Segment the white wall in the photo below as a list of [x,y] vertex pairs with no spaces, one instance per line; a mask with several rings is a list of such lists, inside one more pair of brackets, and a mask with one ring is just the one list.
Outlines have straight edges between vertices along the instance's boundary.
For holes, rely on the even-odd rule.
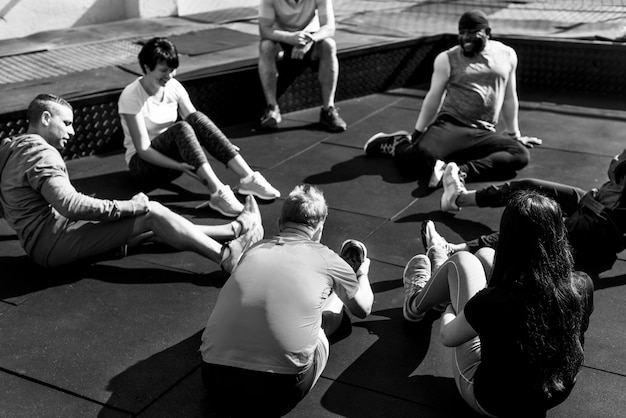
[[82,26],[140,17],[150,18],[170,16],[178,16],[236,7],[258,7],[260,0],[0,0],[0,40],[4,39],[24,37],[38,32]]
[[126,0],[0,0],[0,39],[17,38],[26,36],[37,32],[58,29],[65,29],[74,27],[126,19]]
[[260,0],[178,0],[178,12],[180,16],[217,10],[240,7],[258,7],[260,3]]

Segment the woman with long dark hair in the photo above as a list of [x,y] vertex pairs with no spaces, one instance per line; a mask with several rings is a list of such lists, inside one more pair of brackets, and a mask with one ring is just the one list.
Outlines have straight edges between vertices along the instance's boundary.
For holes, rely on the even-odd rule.
[[545,417],[547,410],[561,403],[569,396],[584,361],[584,336],[593,307],[593,283],[587,274],[573,271],[573,261],[560,207],[553,199],[533,191],[522,191],[513,197],[505,209],[501,220],[499,241],[496,249],[484,248],[473,254],[462,250],[450,256],[448,243],[436,231],[431,220],[424,223],[422,234],[427,253],[414,256],[407,265],[403,275],[405,291],[404,317],[411,322],[420,321],[429,310],[448,302],[441,319],[440,332],[443,344],[454,348],[454,377],[462,397],[473,409],[487,416]]

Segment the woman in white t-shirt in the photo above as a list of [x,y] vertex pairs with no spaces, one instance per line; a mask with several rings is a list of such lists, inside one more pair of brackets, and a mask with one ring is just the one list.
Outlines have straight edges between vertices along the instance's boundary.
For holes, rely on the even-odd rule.
[[142,186],[151,188],[171,181],[185,173],[198,180],[208,188],[210,195],[208,206],[226,216],[236,217],[244,208],[229,186],[221,182],[209,163],[205,150],[240,176],[239,193],[270,200],[280,196],[280,192],[269,184],[258,171],[253,171],[240,154],[238,149],[208,117],[194,107],[186,90],[180,82],[174,78],[179,62],[177,50],[174,44],[166,38],[156,37],[147,42],[138,55],[139,63],[144,75],[126,86],[119,98],[118,109],[124,134],[125,158],[132,176]]

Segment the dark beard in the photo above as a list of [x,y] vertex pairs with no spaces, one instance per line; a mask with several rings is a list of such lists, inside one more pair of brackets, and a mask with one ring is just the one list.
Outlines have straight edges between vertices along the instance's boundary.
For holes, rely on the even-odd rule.
[[460,38],[459,40],[459,44],[463,53],[464,57],[473,57],[479,53],[484,50],[486,44],[485,40],[481,38],[477,38],[472,42],[473,46],[472,47],[469,51],[465,49],[464,44]]

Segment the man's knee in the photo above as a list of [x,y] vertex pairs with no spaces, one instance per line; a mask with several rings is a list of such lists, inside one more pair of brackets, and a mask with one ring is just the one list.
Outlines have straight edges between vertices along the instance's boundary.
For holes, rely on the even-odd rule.
[[280,49],[277,42],[272,41],[267,39],[262,39],[259,44],[259,59],[276,59],[278,52]]
[[148,222],[156,220],[161,220],[165,219],[173,214],[171,210],[159,202],[152,200],[150,200],[148,204],[149,206],[149,210],[145,217]]
[[315,47],[317,48],[320,56],[326,56],[330,57],[335,56],[337,51],[336,42],[333,38],[326,38],[317,42]]

